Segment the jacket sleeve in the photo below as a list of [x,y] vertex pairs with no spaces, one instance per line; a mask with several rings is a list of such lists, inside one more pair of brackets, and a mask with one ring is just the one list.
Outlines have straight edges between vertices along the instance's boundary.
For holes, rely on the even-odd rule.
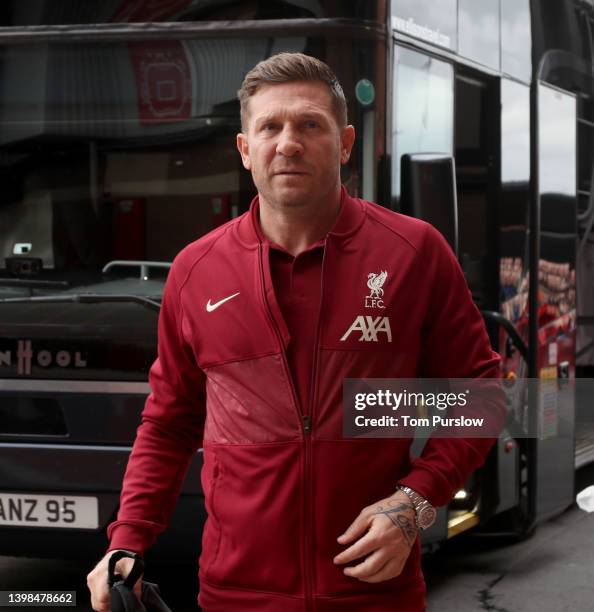
[[183,315],[178,278],[182,278],[180,267],[175,261],[171,268],[165,288],[158,326],[158,355],[150,370],[149,377],[151,392],[147,399],[124,477],[117,520],[108,527],[109,549],[121,548],[142,553],[153,544],[158,534],[166,528],[172,513],[190,461],[198,448],[202,445],[205,409],[205,375],[196,363],[191,349],[182,337],[182,323]]
[[[440,233],[429,225],[421,255],[423,263],[423,277],[428,280],[427,306],[422,332],[421,358],[418,376],[424,378],[462,378],[471,379],[500,377],[500,357],[492,349],[481,314],[474,303],[462,271],[452,250]],[[447,505],[457,491],[461,489],[472,472],[483,464],[496,438],[431,437],[427,442],[420,457],[415,460],[409,474],[399,480],[399,484],[412,488],[436,506]],[[502,425],[505,417],[502,401],[495,401],[493,408],[497,413],[491,418]]]

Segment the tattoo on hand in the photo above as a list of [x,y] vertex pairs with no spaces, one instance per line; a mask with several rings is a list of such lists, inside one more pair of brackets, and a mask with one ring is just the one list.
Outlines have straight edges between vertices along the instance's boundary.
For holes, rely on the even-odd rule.
[[404,536],[409,546],[412,547],[417,537],[417,530],[414,521],[409,518],[403,511],[408,510],[415,510],[411,504],[399,503],[397,505],[387,508],[380,506],[379,505],[375,514],[383,514],[389,518],[395,526],[399,528]]

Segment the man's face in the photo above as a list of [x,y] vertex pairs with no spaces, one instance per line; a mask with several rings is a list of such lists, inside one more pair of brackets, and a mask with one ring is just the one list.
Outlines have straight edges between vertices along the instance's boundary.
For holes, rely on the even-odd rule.
[[323,82],[296,81],[287,83],[264,85],[249,100],[244,132],[237,135],[237,145],[245,168],[250,170],[261,200],[277,209],[305,206],[332,201],[328,196],[337,193],[340,183],[340,166],[348,161],[354,140],[354,128],[350,126],[340,127],[333,109],[330,91]]

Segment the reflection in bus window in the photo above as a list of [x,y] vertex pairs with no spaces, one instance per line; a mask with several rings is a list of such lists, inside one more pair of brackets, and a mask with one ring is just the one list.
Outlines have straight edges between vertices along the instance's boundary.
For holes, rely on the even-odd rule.
[[576,194],[576,99],[571,95],[540,84],[539,89],[539,161],[540,165],[539,174],[539,190],[542,195],[563,195],[573,198]]
[[[15,255],[15,243],[31,243],[28,256],[41,259],[44,270],[70,277],[82,271],[98,273],[107,262],[119,259],[170,261],[183,246],[237,214],[249,201],[252,190],[234,150],[234,138],[239,126],[236,92],[246,69],[271,51],[268,40],[152,41],[148,42],[34,45],[5,48],[0,58],[10,84],[0,106],[2,151],[10,151],[14,157],[3,159],[2,175],[10,175],[22,186],[0,212],[3,230],[0,240],[0,258]],[[285,41],[284,48],[303,50],[305,39]]]
[[436,152],[453,154],[453,69],[450,64],[404,48],[396,48],[395,75],[396,90],[393,100],[393,115],[395,119],[395,130],[393,136],[392,190],[397,199],[400,194],[400,161],[403,154],[410,153]]
[[[0,196],[0,269],[7,269],[6,258],[25,255],[41,265],[40,280],[67,280],[73,284],[102,282],[101,269],[112,260],[171,261],[184,246],[246,210],[255,191],[250,174],[243,167],[235,146],[236,133],[241,130],[236,94],[245,73],[259,61],[279,51],[303,51],[325,58],[335,69],[345,89],[351,119],[361,136],[348,163],[341,175],[352,195],[360,195],[363,187],[372,196],[375,188],[375,155],[383,149],[383,142],[375,141],[376,121],[385,116],[381,83],[371,111],[356,101],[355,86],[363,77],[377,83],[374,58],[382,56],[369,41],[354,42],[352,36],[334,39],[298,37],[203,38],[118,42],[73,42],[4,46],[0,51],[0,70],[5,78],[0,83],[0,179],[4,187]],[[371,156],[362,154],[366,144]]]
[[539,122],[538,130],[539,146],[539,184],[541,215],[541,233],[539,261],[538,314],[539,339],[543,344],[551,338],[574,333],[576,300],[575,290],[576,222],[576,100],[574,95],[540,84],[538,88]]
[[527,185],[530,177],[530,93],[528,87],[506,79],[501,80],[501,100],[502,108],[501,131],[501,179],[503,183],[518,183]]
[[532,44],[530,4],[528,0],[501,0],[501,69],[505,73],[525,81],[529,81],[531,77],[532,67],[531,52]]
[[458,10],[459,14],[459,51],[461,55],[494,69],[499,69],[500,32],[499,27],[499,0],[459,0]]
[[454,51],[457,49],[457,0],[392,0],[392,24],[395,29],[409,35]]
[[528,298],[529,262],[527,258],[528,248],[530,155],[530,92],[529,87],[507,79],[501,79],[501,180],[502,186],[499,218],[500,228],[500,309],[503,315],[515,324],[520,334],[527,339],[528,329]]

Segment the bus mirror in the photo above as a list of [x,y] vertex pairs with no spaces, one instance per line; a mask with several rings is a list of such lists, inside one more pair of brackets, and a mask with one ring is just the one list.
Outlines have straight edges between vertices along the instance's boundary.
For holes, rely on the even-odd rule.
[[458,221],[455,170],[454,159],[450,155],[438,153],[434,154],[425,153],[421,154],[404,154],[401,159],[401,211],[405,214],[425,220],[439,230],[458,256]]

